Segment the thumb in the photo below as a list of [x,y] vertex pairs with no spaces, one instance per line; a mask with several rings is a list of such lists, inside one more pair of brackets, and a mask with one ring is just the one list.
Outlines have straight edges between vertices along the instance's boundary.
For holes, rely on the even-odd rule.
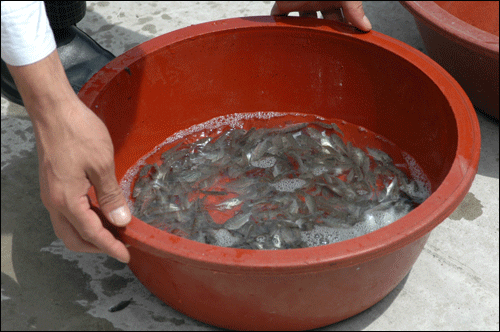
[[276,1],[271,10],[271,14],[269,15],[282,15],[286,16],[289,12],[289,11],[285,10],[289,8],[284,8],[282,7],[286,7],[286,1],[284,5],[282,0],[281,2]]
[[121,189],[117,182],[113,168],[112,170],[100,175],[94,174],[89,174],[89,178],[95,189],[98,202],[103,213],[110,222],[114,225],[120,227],[126,226],[131,220],[131,213]]
[[366,16],[363,8],[362,1],[345,1],[343,5],[343,12],[346,20],[356,27],[364,31],[369,31],[372,29],[372,25]]

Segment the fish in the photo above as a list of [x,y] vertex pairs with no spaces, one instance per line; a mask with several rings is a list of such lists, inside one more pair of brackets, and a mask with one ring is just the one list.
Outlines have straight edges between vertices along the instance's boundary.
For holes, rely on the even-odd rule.
[[344,134],[340,129],[337,124],[333,123],[331,123],[331,125],[335,131],[342,135],[343,138],[344,136]]
[[251,212],[247,213],[242,213],[235,216],[227,220],[224,224],[224,228],[230,230],[236,230],[240,228],[249,221],[252,214]]
[[[385,213],[401,216],[412,208],[425,200],[425,190],[394,165],[390,156],[384,152],[371,147],[355,146],[347,140],[337,124],[318,121],[290,124],[272,128],[231,128],[227,130],[208,130],[191,139],[180,140],[175,146],[161,154],[161,162],[143,165],[131,195],[134,202],[133,214],[142,220],[173,234],[203,243],[244,249],[275,250],[299,248],[307,246],[302,236],[320,226],[337,230],[352,228],[357,223]],[[211,212],[233,215],[222,224],[214,222]],[[328,243],[326,235],[317,243]]]
[[337,135],[334,132],[333,134],[329,136],[329,140],[331,143],[333,148],[341,152],[345,155],[348,155],[346,146],[342,139]]
[[153,167],[153,165],[149,164],[147,165],[145,165],[141,170],[139,174],[139,178],[140,176],[141,178],[146,176]]
[[281,238],[281,242],[285,245],[286,248],[295,248],[300,247],[304,244],[301,238],[299,229],[294,227],[286,227],[286,226],[281,228],[280,234]]
[[261,142],[257,144],[257,145],[252,151],[249,159],[252,161],[256,161],[263,157],[271,145],[272,144],[269,140],[265,139]]
[[219,211],[220,210],[229,210],[234,208],[242,203],[242,200],[236,197],[231,199],[230,199],[221,203],[216,205]]
[[368,154],[374,158],[375,160],[380,162],[384,165],[386,165],[392,163],[392,159],[389,155],[382,151],[374,148],[371,148],[367,147]]
[[122,301],[116,305],[109,308],[108,311],[111,312],[115,312],[120,311],[126,308],[133,300],[133,298],[131,298],[128,300]]
[[316,213],[316,203],[313,197],[310,195],[305,194],[305,201],[307,208],[311,214]]
[[202,138],[197,141],[193,143],[194,146],[202,148],[206,146],[212,139],[211,137],[205,137],[207,138]]
[[283,128],[274,129],[270,132],[272,133],[285,134],[295,132],[297,132],[304,128],[309,124],[307,123],[297,123],[299,124],[294,124],[286,126]]

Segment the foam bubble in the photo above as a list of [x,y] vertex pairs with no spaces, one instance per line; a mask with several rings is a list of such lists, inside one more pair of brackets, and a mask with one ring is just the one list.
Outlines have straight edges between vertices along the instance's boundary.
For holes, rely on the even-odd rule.
[[269,168],[274,166],[276,162],[276,158],[272,156],[255,161],[251,161],[251,165],[255,167],[262,168]]
[[328,171],[328,170],[325,166],[321,165],[322,166],[315,167],[312,172],[314,176],[318,176]]
[[296,178],[297,179],[283,179],[275,183],[271,184],[274,187],[279,191],[286,192],[293,192],[298,189],[303,187],[306,183],[306,181],[305,180]]
[[219,229],[214,232],[214,236],[216,240],[216,245],[219,246],[225,247],[229,247],[235,244],[238,240],[238,238],[237,238],[231,234],[228,230],[224,229]]
[[305,231],[301,232],[301,239],[305,242],[308,247],[312,247],[344,241],[358,236],[365,235],[360,230],[354,227],[346,228],[332,228],[325,226],[317,226],[309,231]]
[[371,211],[369,210],[364,213],[361,221],[350,227],[340,228],[334,228],[316,225],[312,230],[301,232],[301,237],[308,247],[316,246],[335,243],[347,240],[370,233],[388,225],[401,218],[411,211],[411,204],[394,204],[394,205],[381,211]]
[[407,153],[403,151],[402,155],[405,161],[408,166],[411,176],[415,181],[418,187],[416,193],[415,191],[415,196],[425,199],[431,194],[431,188],[429,180],[423,171],[414,158]]

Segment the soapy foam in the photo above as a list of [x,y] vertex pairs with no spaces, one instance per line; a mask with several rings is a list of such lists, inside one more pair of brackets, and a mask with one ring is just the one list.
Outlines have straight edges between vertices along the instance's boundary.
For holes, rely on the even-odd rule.
[[272,157],[268,157],[255,161],[251,161],[251,165],[255,167],[262,168],[269,168],[274,166],[276,162],[276,158],[271,156]]
[[219,229],[214,232],[214,236],[216,241],[216,245],[224,247],[229,247],[235,244],[238,240],[236,237],[231,234],[228,230],[224,229]]
[[327,172],[329,170],[324,166],[319,166],[315,168],[314,168],[312,173],[313,173],[314,176],[318,176],[322,174]]
[[283,179],[275,183],[271,184],[274,187],[279,191],[286,192],[293,192],[298,189],[302,188],[306,183],[306,181],[305,180],[296,178],[297,179]]
[[307,247],[312,247],[322,245],[335,243],[347,240],[367,234],[386,226],[406,215],[411,210],[409,205],[404,209],[397,211],[393,208],[382,211],[378,211],[369,213],[365,213],[362,220],[351,227],[347,228],[335,228],[324,226],[315,226],[312,230],[301,232],[301,237]]
[[317,226],[312,229],[313,230],[301,232],[301,237],[308,247],[323,245],[339,242],[363,235],[356,227],[348,228],[333,228],[325,226]]
[[407,165],[412,178],[414,179],[418,186],[418,190],[414,193],[416,197],[420,197],[424,199],[430,195],[431,191],[430,182],[420,166],[417,163],[414,158],[407,153],[403,151],[402,155]]

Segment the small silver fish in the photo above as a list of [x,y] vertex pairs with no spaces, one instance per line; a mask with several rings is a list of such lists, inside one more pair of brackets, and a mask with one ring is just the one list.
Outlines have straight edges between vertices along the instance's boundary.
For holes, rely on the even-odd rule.
[[204,147],[213,139],[210,137],[204,137],[206,138],[202,138],[192,144],[195,146],[200,147]]
[[391,201],[395,201],[399,199],[399,189],[397,177],[395,177],[391,183],[386,187],[386,192],[385,199]]
[[122,301],[116,305],[109,308],[108,311],[111,312],[115,312],[120,311],[124,309],[132,302],[133,298],[131,298],[128,300]]
[[333,123],[331,123],[331,125],[335,131],[341,134],[342,136],[343,138],[344,136],[344,134],[340,129],[337,124]]
[[316,208],[316,204],[314,198],[310,195],[306,194],[305,197],[305,202],[308,209],[311,214],[315,213],[317,211]]
[[177,179],[179,180],[177,181],[182,181],[190,183],[195,182],[199,180],[202,174],[200,171],[196,171],[190,170],[191,171],[183,172],[185,173],[179,175]]
[[307,123],[300,123],[296,124],[290,125],[280,129],[274,131],[280,134],[285,134],[289,133],[296,132],[304,128],[309,124]]
[[221,203],[216,205],[219,211],[232,209],[242,203],[242,200],[236,197],[225,201]]
[[248,222],[252,214],[251,212],[247,213],[242,213],[235,216],[229,219],[225,222],[223,226],[225,229],[232,230],[236,230],[238,229]]
[[[335,123],[317,122],[299,123],[277,128],[209,130],[194,138],[195,143],[180,140],[177,146],[162,155],[162,164],[152,164],[142,169],[133,191],[135,215],[161,229],[186,238],[204,243],[247,249],[273,250],[303,247],[301,232],[308,232],[321,225],[338,228],[350,227],[361,220],[387,214],[398,216],[423,199],[421,185],[407,179],[405,173],[392,164],[392,159],[382,151],[370,148],[363,150],[340,138],[345,135]],[[207,210],[238,211],[222,225],[216,224]],[[321,245],[328,242],[324,237],[315,242]],[[223,203],[212,203],[216,198],[221,198]]]
[[392,159],[389,155],[384,152],[374,148],[371,148],[367,147],[368,154],[378,161],[385,165],[391,163],[392,163]]
[[148,164],[141,168],[141,169],[139,173],[139,176],[142,177],[146,176],[152,168],[154,166],[150,164]]
[[346,146],[343,141],[338,135],[334,134],[333,134],[329,136],[330,140],[333,144],[334,145],[334,149],[338,149],[341,152],[347,155],[347,150]]
[[315,141],[320,141],[323,135],[317,130],[315,128],[311,127],[307,127],[306,130],[306,131],[312,139],[317,140]]
[[273,245],[277,248],[281,248],[282,247],[282,243],[281,238],[279,233],[277,233],[273,235],[272,238]]

